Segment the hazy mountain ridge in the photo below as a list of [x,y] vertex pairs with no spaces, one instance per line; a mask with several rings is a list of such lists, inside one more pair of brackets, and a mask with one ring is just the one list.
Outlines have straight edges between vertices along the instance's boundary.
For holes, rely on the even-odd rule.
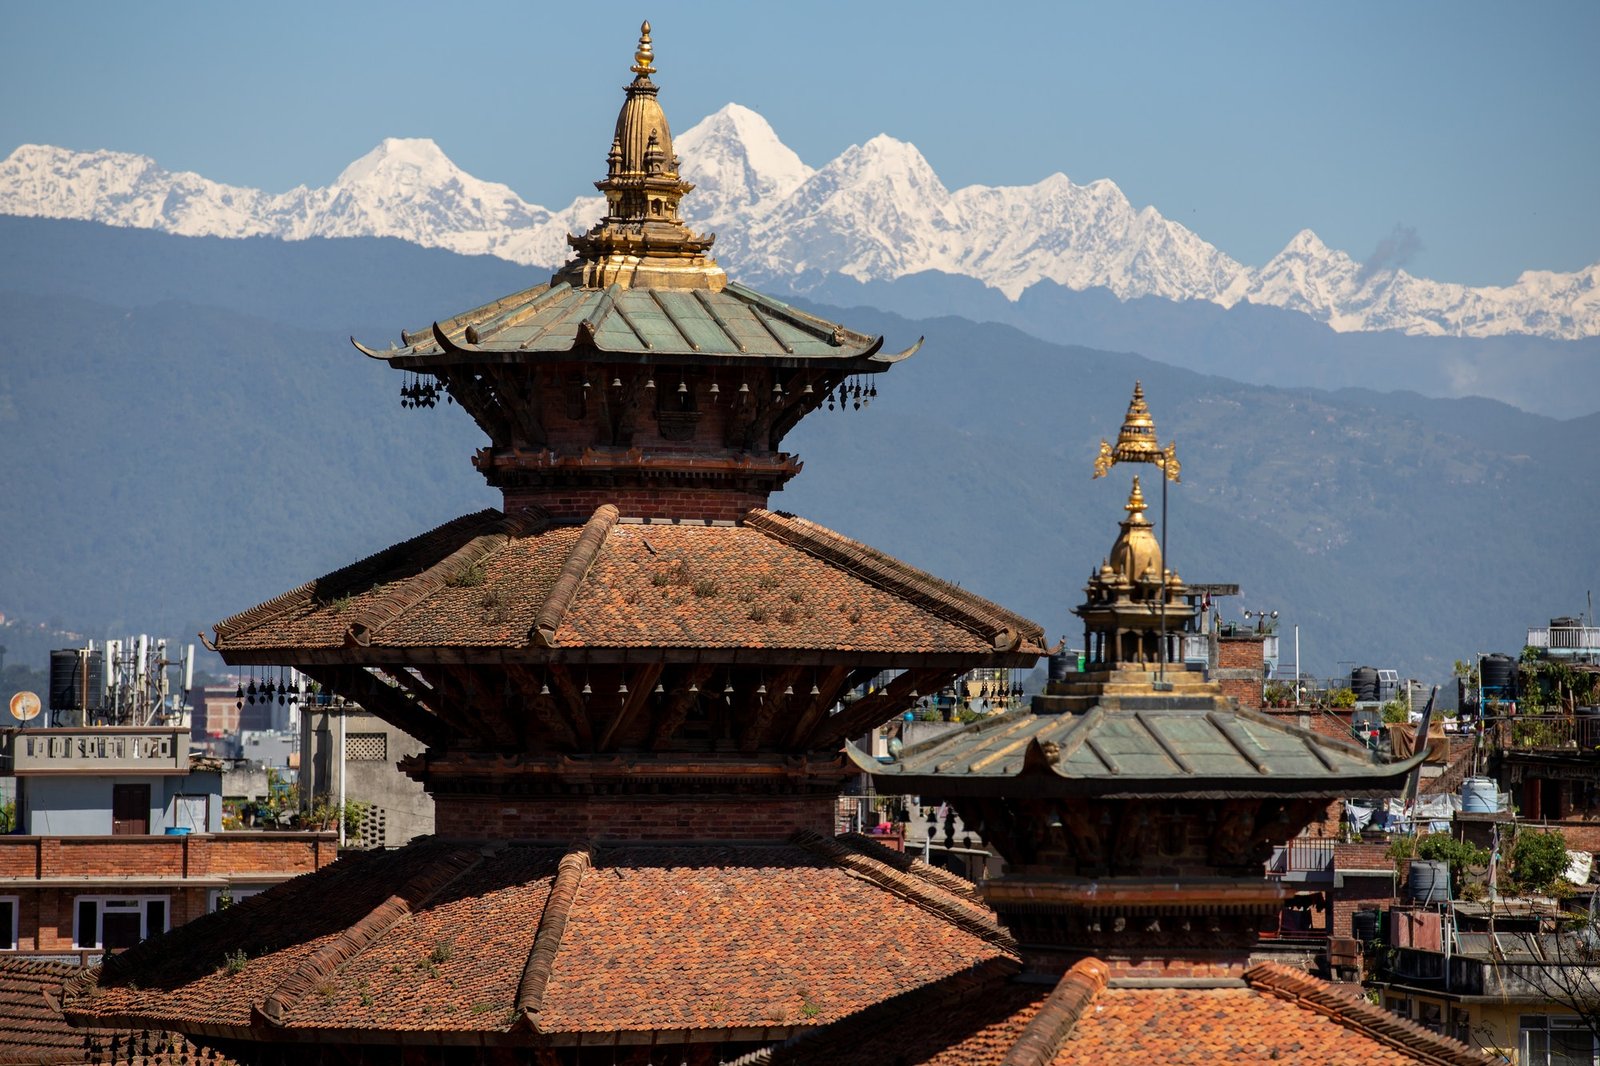
[[[1060,172],[1029,186],[946,188],[915,146],[881,134],[814,170],[798,158],[754,111],[731,103],[676,138],[684,176],[699,187],[684,204],[693,222],[719,233],[718,256],[738,277],[805,288],[813,277],[840,274],[862,281],[881,281],[931,271],[971,277],[1015,300],[1029,287],[1049,281],[1077,291],[1104,287],[1121,299],[1144,297],[1281,307],[1304,313],[1338,331],[1396,330],[1419,335],[1481,337],[1522,334],[1571,339],[1600,335],[1600,263],[1573,273],[1526,271],[1510,286],[1477,288],[1413,277],[1402,269],[1372,269],[1303,231],[1260,270],[1244,266],[1152,207],[1135,208],[1111,180],[1076,185]],[[524,202],[506,185],[480,180],[458,169],[431,141],[388,139],[348,168],[328,187],[275,194],[218,184],[193,173],[169,173],[144,156],[24,145],[0,164],[0,214],[79,219],[190,235],[304,237],[391,236],[464,254],[488,254],[527,264],[551,265],[567,259],[566,235],[592,226],[603,210],[603,199],[587,195],[556,211]]]
[[[1050,344],[1006,327],[856,308],[823,313],[901,344],[926,333],[925,349],[880,381],[880,397],[862,412],[815,412],[786,441],[806,470],[772,501],[964,584],[1071,636],[1083,579],[1110,547],[1131,472],[1092,482],[1088,473],[1097,440],[1116,433],[1134,377],[1143,378],[1163,439],[1178,439],[1185,478],[1171,493],[1171,559],[1185,579],[1240,582],[1244,606],[1274,608],[1302,626],[1308,667],[1355,659],[1427,675],[1476,650],[1516,650],[1523,626],[1577,611],[1600,571],[1589,537],[1600,503],[1557,457],[1591,453],[1600,441],[1600,417],[1558,422],[1492,402],[1254,387],[1129,355]],[[0,231],[13,254],[0,270],[0,307],[11,327],[0,341],[0,431],[10,443],[1,464],[11,506],[0,511],[0,612],[64,620],[92,634],[135,629],[182,636],[302,581],[494,500],[468,461],[482,437],[460,409],[400,410],[400,378],[350,349],[348,332],[386,336],[527,285],[527,268],[389,241],[192,240],[77,223],[5,220]]]

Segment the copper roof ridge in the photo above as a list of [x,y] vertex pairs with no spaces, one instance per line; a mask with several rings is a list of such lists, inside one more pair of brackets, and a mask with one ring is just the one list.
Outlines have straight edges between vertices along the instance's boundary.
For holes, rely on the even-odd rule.
[[357,613],[346,629],[347,642],[369,647],[374,634],[431,594],[465,576],[501,550],[514,538],[541,532],[551,525],[551,515],[541,508],[530,507],[503,516],[499,521],[420,573],[392,585],[372,603]]
[[401,339],[414,348],[418,343],[434,340],[434,329],[453,331],[475,323],[496,317],[521,303],[539,303],[541,297],[552,293],[558,286],[549,281],[496,299],[415,331],[402,330]]
[[1444,1036],[1360,998],[1343,996],[1325,982],[1278,963],[1262,962],[1247,969],[1243,976],[1253,990],[1268,993],[1324,1016],[1339,1024],[1395,1049],[1421,1057],[1422,1061],[1438,1066],[1485,1066],[1492,1060],[1458,1041]]
[[1024,1028],[1002,1062],[1002,1066],[1048,1066],[1053,1062],[1078,1022],[1106,987],[1110,973],[1108,965],[1096,957],[1080,959],[1066,972]]
[[534,940],[519,982],[515,1010],[521,1022],[537,1030],[537,1019],[561,944],[566,923],[576,899],[583,875],[591,866],[594,844],[584,842],[572,846],[560,861],[540,918]]
[[444,523],[426,532],[383,549],[365,558],[309,582],[219,622],[213,627],[218,643],[264,624],[295,608],[310,604],[323,585],[333,588],[353,588],[377,576],[393,565],[435,541],[448,539],[452,534],[487,525],[504,517],[503,511],[488,508]]
[[953,873],[926,863],[912,855],[895,850],[861,833],[838,834],[835,839],[845,846],[901,872],[923,879],[947,892],[981,906],[986,907],[981,893],[975,884]]
[[795,516],[753,507],[744,517],[745,524],[777,540],[805,550],[824,561],[889,590],[991,641],[998,652],[1019,651],[1028,638],[1041,645],[1044,639],[1042,626],[989,601],[859,542],[810,521]]
[[547,648],[556,646],[556,634],[581,584],[619,518],[619,509],[613,504],[604,504],[594,512],[571,548],[548,598],[537,614],[530,637],[534,643]]
[[252,1009],[251,1014],[274,1026],[283,1026],[286,1012],[320,983],[329,980],[343,964],[371,945],[420,906],[481,861],[482,851],[453,848],[441,854],[412,875],[398,890],[356,922],[306,958]]
[[789,838],[792,842],[843,869],[860,876],[881,888],[949,921],[970,934],[1014,953],[1018,948],[1012,934],[991,917],[984,916],[964,900],[958,903],[951,900],[943,888],[936,890],[920,876],[902,872],[843,843],[810,830],[798,830]]

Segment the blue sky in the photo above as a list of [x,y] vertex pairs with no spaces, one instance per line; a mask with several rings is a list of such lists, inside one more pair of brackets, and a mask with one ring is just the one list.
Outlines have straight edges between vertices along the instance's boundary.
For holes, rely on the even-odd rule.
[[1600,64],[1600,3],[1109,4],[620,2],[609,5],[509,3],[11,3],[0,4],[0,36],[9,44],[0,71],[0,155],[25,142],[142,152],[166,167],[272,191],[324,183],[386,136],[431,136],[462,168],[549,207],[563,206],[599,176],[639,20],[653,20],[664,103],[677,130],[731,100],[757,109],[812,166],[882,131],[917,144],[948,185],[1031,183],[1058,169],[1080,183],[1105,177],[1247,264],[1262,264],[1304,226],[1362,259],[1398,224],[1415,229],[1421,244],[1408,269],[1440,280],[1505,284],[1524,268],[1571,270],[1600,260]]

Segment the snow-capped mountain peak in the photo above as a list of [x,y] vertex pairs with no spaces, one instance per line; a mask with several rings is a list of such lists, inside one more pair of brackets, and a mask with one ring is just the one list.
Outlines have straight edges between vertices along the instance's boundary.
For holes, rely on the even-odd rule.
[[[1393,262],[1360,262],[1302,229],[1261,269],[1246,268],[1152,206],[1135,207],[1109,178],[1078,185],[1059,171],[1032,185],[948,189],[916,146],[881,133],[814,170],[786,146],[760,114],[732,102],[676,137],[683,177],[697,186],[683,204],[690,221],[719,235],[715,253],[735,276],[800,285],[807,276],[841,273],[863,280],[890,279],[931,270],[975,278],[1014,299],[1031,285],[1050,281],[1076,290],[1102,286],[1123,299],[1145,296],[1213,301],[1226,306],[1244,301],[1301,311],[1339,330],[1397,329],[1412,333],[1481,336],[1520,332],[1564,338],[1600,336],[1600,264],[1569,274],[1527,270],[1510,286],[1475,288],[1414,277]],[[43,145],[22,145],[0,164],[0,214],[85,219],[189,235],[307,237],[391,236],[467,254],[491,254],[522,263],[555,266],[567,258],[566,234],[585,230],[603,214],[603,199],[584,195],[557,213],[523,201],[509,186],[479,179],[458,168],[435,142],[424,138],[389,138],[352,163],[327,187],[272,194],[219,184],[196,174],[166,171],[148,157],[112,151],[77,152]]]

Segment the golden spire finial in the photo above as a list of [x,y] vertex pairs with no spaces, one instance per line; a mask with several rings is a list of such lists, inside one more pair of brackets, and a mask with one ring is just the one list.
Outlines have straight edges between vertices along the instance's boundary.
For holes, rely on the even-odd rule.
[[1129,499],[1124,508],[1133,515],[1142,514],[1146,509],[1146,502],[1143,496],[1139,477],[1135,474],[1133,481]]
[[630,69],[641,77],[647,77],[656,71],[653,65],[653,50],[651,40],[651,27],[649,21],[644,21],[641,25],[641,35],[635,55],[635,63]]
[[1094,466],[1094,478],[1104,476],[1116,462],[1137,462],[1150,463],[1162,469],[1168,479],[1175,482],[1179,481],[1179,465],[1175,451],[1175,443],[1170,443],[1164,450],[1159,444],[1153,419],[1146,404],[1141,381],[1136,381],[1132,398],[1115,447],[1103,439]]

